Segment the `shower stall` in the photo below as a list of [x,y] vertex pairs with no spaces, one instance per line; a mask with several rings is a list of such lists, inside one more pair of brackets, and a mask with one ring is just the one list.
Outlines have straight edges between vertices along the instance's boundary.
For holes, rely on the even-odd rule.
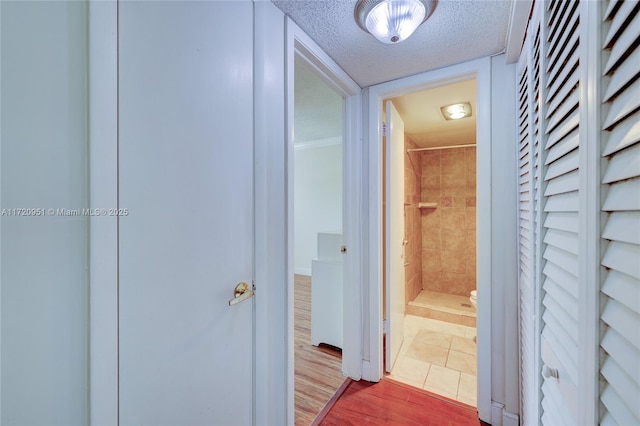
[[407,138],[405,162],[405,277],[406,313],[469,326],[476,327],[476,312],[469,299],[471,291],[476,290],[476,144],[427,148],[419,148]]

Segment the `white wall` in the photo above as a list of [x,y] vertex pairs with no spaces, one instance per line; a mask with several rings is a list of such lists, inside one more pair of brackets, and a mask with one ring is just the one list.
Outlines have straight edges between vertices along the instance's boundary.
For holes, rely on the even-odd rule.
[[506,55],[499,55],[491,58],[491,240],[491,356],[492,412],[491,423],[495,425],[518,425],[519,401],[518,302],[517,259],[517,219],[518,215],[516,166],[512,159],[516,157],[515,122],[515,65],[506,65]]
[[13,216],[10,209],[2,217],[0,282],[1,288],[1,424],[86,424],[88,420],[88,312],[87,217],[57,217],[46,212],[50,208],[80,209],[88,206],[87,165],[87,87],[86,4],[82,2],[1,2],[1,174],[0,207],[4,209],[29,208],[44,209],[45,216]]
[[342,146],[340,137],[336,139],[334,144],[308,147],[303,146],[295,149],[294,205],[295,273],[311,275],[311,261],[317,257],[317,232],[342,232]]

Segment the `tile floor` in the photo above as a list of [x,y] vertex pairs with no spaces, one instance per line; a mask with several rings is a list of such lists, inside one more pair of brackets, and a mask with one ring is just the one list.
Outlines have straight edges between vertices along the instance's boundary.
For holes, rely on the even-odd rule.
[[412,385],[473,406],[477,405],[477,357],[476,344],[473,339],[476,335],[476,328],[412,315],[405,315],[405,337],[398,357],[389,378]]

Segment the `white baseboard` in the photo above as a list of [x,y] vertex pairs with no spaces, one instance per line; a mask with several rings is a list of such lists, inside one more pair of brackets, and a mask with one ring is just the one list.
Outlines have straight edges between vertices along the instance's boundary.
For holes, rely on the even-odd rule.
[[380,379],[374,380],[371,374],[371,365],[369,361],[362,360],[362,368],[361,375],[363,380],[372,381],[376,381],[376,382]]
[[519,415],[505,411],[504,410],[503,419],[503,426],[519,426]]
[[514,413],[506,412],[504,404],[492,400],[491,409],[491,422],[490,422],[492,426],[519,426],[519,415]]
[[491,420],[490,422],[492,426],[503,426],[503,417],[504,405],[501,403],[492,400],[491,409]]
[[311,275],[311,268],[294,267],[294,273],[300,275],[312,276]]

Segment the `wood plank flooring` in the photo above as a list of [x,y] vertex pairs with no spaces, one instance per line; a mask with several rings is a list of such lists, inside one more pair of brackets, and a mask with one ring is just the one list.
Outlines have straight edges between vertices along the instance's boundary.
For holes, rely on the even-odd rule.
[[446,425],[483,425],[478,419],[475,408],[384,377],[379,383],[372,383],[364,381],[350,381],[341,396],[336,399],[333,405],[322,419],[317,419],[315,424],[324,426],[367,425],[437,426]]
[[294,307],[295,374],[295,426],[309,426],[321,410],[346,379],[341,372],[341,352],[333,348],[324,346],[316,347],[311,344],[311,277],[302,275],[295,275]]

